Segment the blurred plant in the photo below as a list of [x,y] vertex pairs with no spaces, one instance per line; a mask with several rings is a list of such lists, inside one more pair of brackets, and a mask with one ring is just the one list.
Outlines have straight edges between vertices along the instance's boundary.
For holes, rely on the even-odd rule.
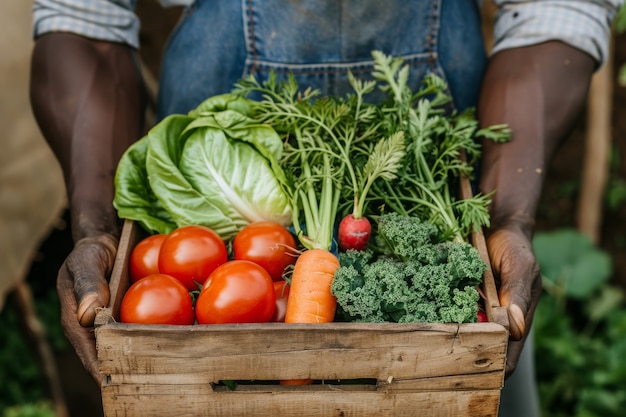
[[[626,4],[620,8],[615,18],[613,28],[615,33],[623,33],[626,29]],[[617,75],[617,81],[620,86],[626,86],[626,65],[621,65]]]
[[606,207],[610,210],[617,210],[622,207],[626,204],[626,181],[618,178],[612,178],[607,185],[606,194]]
[[608,210],[617,211],[626,204],[626,181],[618,177],[620,168],[622,163],[618,149],[614,145],[610,157],[610,176],[606,187],[605,196],[605,205]]
[[[48,397],[36,350],[32,347],[26,334],[21,330],[19,313],[12,298],[9,298],[0,315],[0,340],[2,344],[0,351],[0,416],[8,417],[23,416],[47,416],[40,402]],[[32,282],[32,289],[35,296],[37,313],[46,331],[49,342],[55,351],[62,351],[68,348],[68,343],[64,336],[60,323],[60,305],[54,287],[46,287],[40,283]],[[39,414],[31,414],[39,411]]]
[[593,245],[588,238],[574,230],[563,229],[552,232],[538,233],[533,242],[536,255],[543,274],[544,292],[540,300],[534,320],[535,342],[535,353],[540,400],[543,415],[554,417],[614,417],[622,416],[626,407],[626,363],[623,359],[626,355],[626,300],[623,290],[608,284],[613,270],[610,256]]
[[53,406],[48,402],[39,402],[37,403],[31,403],[15,406],[10,407],[6,409],[4,413],[4,417],[55,417],[55,412]]

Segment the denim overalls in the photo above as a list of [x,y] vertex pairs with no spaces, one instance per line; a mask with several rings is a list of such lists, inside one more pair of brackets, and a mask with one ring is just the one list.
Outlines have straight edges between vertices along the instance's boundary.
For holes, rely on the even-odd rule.
[[294,73],[300,86],[316,88],[328,94],[342,95],[351,90],[345,74],[348,68],[358,77],[367,77],[372,69],[371,50],[380,50],[388,55],[401,56],[411,67],[410,82],[417,89],[424,74],[434,72],[447,80],[458,110],[475,105],[486,61],[481,31],[480,14],[475,0],[446,1],[438,0],[354,0],[348,1],[326,0],[198,0],[185,10],[183,19],[173,33],[166,50],[162,69],[158,113],[160,118],[172,113],[186,113],[209,96],[230,91],[234,83],[252,72],[262,81],[272,68],[277,74]]
[[[186,113],[208,97],[230,91],[236,81],[253,72],[259,81],[265,79],[271,69],[278,74],[295,73],[300,88],[313,87],[327,94],[342,95],[351,90],[346,75],[349,68],[358,78],[368,78],[373,68],[371,50],[380,50],[386,54],[403,58],[410,67],[410,83],[413,89],[418,88],[424,75],[433,72],[447,80],[457,111],[476,105],[486,61],[478,4],[474,0],[197,0],[185,10],[183,18],[174,31],[165,50],[161,73],[158,103],[158,119],[173,113]],[[532,340],[528,340],[515,374],[507,380],[502,396],[501,417],[538,417],[533,373]]]

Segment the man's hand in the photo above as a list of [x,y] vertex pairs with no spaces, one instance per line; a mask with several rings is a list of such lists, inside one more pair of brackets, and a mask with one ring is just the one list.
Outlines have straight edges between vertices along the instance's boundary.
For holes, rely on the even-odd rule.
[[108,233],[96,236],[84,238],[77,242],[74,249],[70,254],[62,266],[57,277],[57,289],[61,304],[61,318],[64,332],[75,350],[84,367],[100,386],[103,377],[98,368],[97,357],[93,327],[94,320],[98,310],[108,304],[110,293],[106,278],[110,275],[113,265],[117,249],[117,239]]
[[510,376],[514,371],[527,335],[530,330],[535,309],[542,290],[540,273],[530,242],[522,232],[513,228],[501,228],[489,235],[487,242],[490,259],[494,274],[500,282],[499,295],[501,305],[507,307],[509,321],[510,339],[508,350],[506,368],[506,377]]

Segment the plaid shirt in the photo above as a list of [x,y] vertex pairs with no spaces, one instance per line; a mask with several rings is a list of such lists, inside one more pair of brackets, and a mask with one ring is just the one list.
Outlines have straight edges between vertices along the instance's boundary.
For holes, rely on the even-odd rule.
[[[625,0],[494,0],[499,9],[496,15],[494,30],[494,53],[505,49],[531,45],[551,40],[559,40],[581,49],[589,54],[599,63],[605,62],[608,54],[610,27],[614,16]],[[33,8],[33,29],[35,37],[47,32],[57,31],[70,32],[96,39],[123,43],[139,49],[139,32],[140,22],[134,11],[136,0],[35,0]],[[159,0],[164,6],[187,5],[193,0]]]

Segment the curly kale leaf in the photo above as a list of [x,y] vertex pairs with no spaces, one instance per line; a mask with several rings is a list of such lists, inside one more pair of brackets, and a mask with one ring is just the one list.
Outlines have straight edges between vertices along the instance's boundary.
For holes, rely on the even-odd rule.
[[459,323],[476,321],[479,297],[476,287],[480,283],[486,266],[475,248],[466,242],[437,242],[436,230],[432,230],[431,225],[413,218],[405,218],[395,215],[383,215],[380,220],[379,238],[395,245],[391,254],[384,254],[377,257],[370,250],[362,252],[352,251],[340,255],[340,267],[336,272],[331,288],[338,301],[340,315],[350,321],[379,322],[383,321],[400,322],[450,322]]
[[438,230],[436,226],[428,222],[424,222],[416,217],[403,216],[396,213],[386,213],[379,217],[377,223],[377,242],[384,253],[392,254],[400,259],[405,260],[420,257],[425,247],[427,248],[438,241]]

